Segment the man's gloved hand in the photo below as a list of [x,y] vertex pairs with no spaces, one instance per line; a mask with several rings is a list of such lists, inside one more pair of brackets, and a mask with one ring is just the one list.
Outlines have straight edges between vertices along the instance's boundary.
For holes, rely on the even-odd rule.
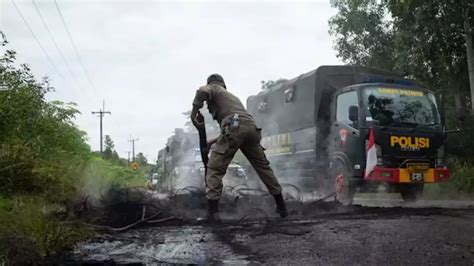
[[191,116],[191,119],[194,126],[198,129],[204,128],[205,126],[204,119],[203,115],[199,112],[197,112],[195,116]]

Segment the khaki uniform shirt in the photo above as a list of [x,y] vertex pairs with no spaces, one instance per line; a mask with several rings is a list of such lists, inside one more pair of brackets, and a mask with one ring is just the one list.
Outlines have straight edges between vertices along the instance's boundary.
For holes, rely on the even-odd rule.
[[[282,189],[270,166],[263,149],[260,144],[261,138],[261,132],[255,125],[253,118],[247,111],[239,99],[224,88],[218,84],[211,84],[201,87],[197,92],[194,100],[193,105],[199,108],[203,108],[203,101],[207,102],[208,108],[214,119],[218,121],[222,129],[221,134],[214,145],[211,148],[212,152],[208,164],[208,171],[206,176],[207,198],[213,200],[217,200],[221,197],[223,188],[222,180],[226,172],[228,166],[232,160],[236,152],[240,149],[250,162],[269,191],[273,195],[277,195],[281,193]],[[239,118],[239,127],[231,129],[226,125],[230,119],[234,114],[238,114]]]
[[217,84],[209,84],[198,89],[194,98],[193,105],[199,108],[203,108],[203,102],[206,101],[208,106],[209,111],[215,120],[217,120],[220,125],[222,125],[222,122],[225,118],[234,114],[238,114],[239,118],[243,118],[243,120],[249,120],[253,121],[252,117],[247,111],[240,100],[235,96],[228,91],[223,87]]

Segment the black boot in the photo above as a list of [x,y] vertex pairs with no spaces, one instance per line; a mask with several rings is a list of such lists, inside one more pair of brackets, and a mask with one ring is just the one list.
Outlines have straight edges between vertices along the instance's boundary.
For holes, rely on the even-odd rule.
[[287,211],[285,202],[281,193],[280,194],[274,195],[272,196],[274,196],[277,207],[276,212],[281,216],[279,217],[284,218],[288,216],[288,212]]
[[208,205],[207,222],[211,224],[220,224],[221,222],[221,220],[219,214],[219,201],[217,200],[208,200]]

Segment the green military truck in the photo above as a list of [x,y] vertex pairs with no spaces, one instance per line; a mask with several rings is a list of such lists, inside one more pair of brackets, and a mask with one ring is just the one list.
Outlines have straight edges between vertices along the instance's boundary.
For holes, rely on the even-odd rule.
[[[287,182],[298,183],[303,190],[321,189],[327,193],[335,191],[337,200],[345,204],[351,203],[355,191],[377,191],[382,184],[390,191],[400,192],[403,199],[408,201],[417,200],[422,193],[424,184],[449,180],[449,171],[444,163],[446,135],[442,110],[434,94],[415,81],[405,79],[400,75],[382,70],[358,66],[322,66],[291,80],[280,82],[247,99],[247,107],[264,134],[262,144],[279,178]],[[373,146],[375,158],[371,155],[370,169],[366,169],[368,146]],[[374,144],[369,143],[369,135],[373,136]]]

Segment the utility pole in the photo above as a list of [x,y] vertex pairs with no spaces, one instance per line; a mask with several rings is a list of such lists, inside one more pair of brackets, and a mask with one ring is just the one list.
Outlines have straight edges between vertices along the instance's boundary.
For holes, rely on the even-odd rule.
[[128,157],[128,166],[130,166],[130,151],[127,151]]
[[103,150],[103,118],[105,114],[111,114],[111,112],[109,111],[105,111],[105,99],[103,102],[103,108],[98,111],[92,111],[92,114],[98,114],[98,116],[100,119],[100,153],[102,156]]
[[132,143],[132,161],[135,162],[135,142],[140,140],[138,138],[134,139],[132,139],[131,135],[130,138],[128,141]]

